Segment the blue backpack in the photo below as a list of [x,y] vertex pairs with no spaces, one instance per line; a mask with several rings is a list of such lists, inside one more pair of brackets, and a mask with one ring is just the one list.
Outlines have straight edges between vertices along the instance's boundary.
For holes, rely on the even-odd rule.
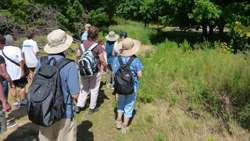
[[79,44],[81,45],[81,50],[82,48],[83,53],[81,57],[78,61],[79,69],[81,77],[82,76],[93,76],[93,75],[97,70],[98,61],[93,54],[92,51],[98,44],[99,43],[94,43],[89,49],[85,51],[85,49],[83,43]]

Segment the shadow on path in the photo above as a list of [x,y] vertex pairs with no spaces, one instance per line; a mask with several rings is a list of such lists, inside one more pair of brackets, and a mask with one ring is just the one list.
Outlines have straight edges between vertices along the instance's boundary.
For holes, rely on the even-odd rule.
[[94,134],[92,132],[88,131],[92,126],[93,125],[91,121],[87,120],[86,121],[82,121],[82,123],[78,125],[77,130],[77,141],[94,141]]
[[8,137],[3,141],[31,141],[35,140],[38,141],[38,138],[39,126],[36,125],[31,123],[27,123],[17,128],[15,131],[8,135]]

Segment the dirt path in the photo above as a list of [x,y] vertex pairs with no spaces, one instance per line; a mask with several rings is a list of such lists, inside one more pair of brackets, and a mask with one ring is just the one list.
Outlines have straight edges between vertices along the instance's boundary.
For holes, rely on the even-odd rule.
[[[79,141],[92,141],[94,140],[98,141],[100,140],[105,141],[109,141],[118,140],[121,135],[120,131],[115,128],[115,123],[116,113],[114,96],[112,95],[113,89],[107,89],[105,84],[106,80],[106,75],[102,75],[102,83],[98,99],[98,106],[100,106],[100,111],[92,115],[88,115],[88,108],[76,115],[78,126],[78,131],[77,136]],[[27,115],[25,106],[20,108],[13,110],[6,116],[8,120],[15,120],[18,124],[16,127],[10,128],[4,133],[0,135],[0,141],[27,141],[38,140],[38,136],[39,126],[36,125],[30,122]],[[140,55],[144,56],[145,52],[154,50],[153,46],[147,45],[142,45],[140,49],[136,55]],[[8,100],[11,100],[10,96]],[[137,118],[137,116],[134,117]]]

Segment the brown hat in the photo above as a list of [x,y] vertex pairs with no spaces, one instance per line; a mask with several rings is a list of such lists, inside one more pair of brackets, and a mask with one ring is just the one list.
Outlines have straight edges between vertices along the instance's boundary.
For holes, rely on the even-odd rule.
[[109,41],[117,41],[117,40],[119,37],[119,35],[115,34],[115,32],[114,31],[110,31],[108,35],[105,36],[105,38]]
[[49,43],[45,45],[44,50],[46,52],[50,54],[55,54],[63,52],[69,48],[73,41],[73,38],[65,33],[64,31],[60,29],[55,29],[57,30],[54,30],[50,33],[49,33],[47,37],[48,42]]
[[117,48],[118,51],[120,56],[131,56],[135,54],[140,48],[141,46],[141,42],[137,40],[134,40],[130,38],[125,38],[124,40],[118,43]]

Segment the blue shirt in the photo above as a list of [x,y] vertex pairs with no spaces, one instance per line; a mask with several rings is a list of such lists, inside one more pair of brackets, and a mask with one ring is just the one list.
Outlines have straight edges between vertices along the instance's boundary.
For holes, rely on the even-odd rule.
[[[139,80],[137,74],[137,72],[141,71],[143,67],[143,66],[138,58],[135,58],[131,64],[130,67],[131,70],[135,81],[134,85],[138,90],[139,86]],[[114,74],[117,72],[120,66],[119,61],[117,56],[114,60],[112,68],[114,72]],[[124,64],[126,64],[130,58],[131,57],[121,57]]]
[[112,50],[113,52],[114,42],[111,44],[110,45],[107,41],[105,45],[107,57],[107,62],[110,66],[111,64],[113,59]]
[[89,32],[85,31],[84,32],[82,35],[81,40],[87,40],[88,33]]
[[[65,112],[63,116],[63,118],[71,118],[71,104],[70,97],[68,96],[69,94],[72,95],[78,94],[80,92],[79,81],[78,71],[75,63],[73,62],[68,63],[68,64],[61,68],[60,72],[61,86],[62,87],[64,103],[66,104]],[[53,57],[55,57],[55,58],[57,61],[65,57],[61,55],[49,55],[48,58],[49,59]],[[41,66],[40,60],[39,60],[36,67],[36,73]],[[75,115],[75,105],[73,102],[73,115]],[[52,63],[54,61],[51,61],[51,65]]]

